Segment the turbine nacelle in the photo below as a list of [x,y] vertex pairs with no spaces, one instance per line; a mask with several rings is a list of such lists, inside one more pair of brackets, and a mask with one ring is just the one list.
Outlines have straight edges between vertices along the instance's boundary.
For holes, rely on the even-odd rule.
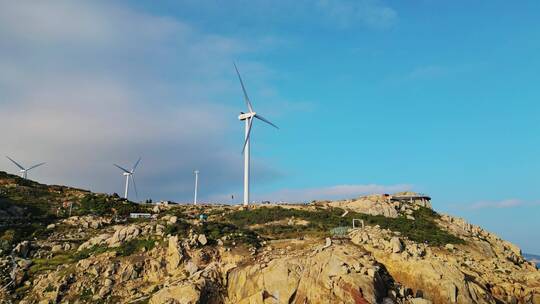
[[251,112],[249,113],[241,113],[238,117],[238,119],[242,121],[243,120],[249,119],[256,116],[256,112]]

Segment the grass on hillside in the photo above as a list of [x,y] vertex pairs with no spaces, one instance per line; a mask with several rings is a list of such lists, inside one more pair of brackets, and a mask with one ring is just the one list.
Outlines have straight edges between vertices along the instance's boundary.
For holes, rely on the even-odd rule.
[[438,226],[435,221],[439,216],[437,213],[430,209],[422,207],[413,213],[415,220],[411,220],[404,217],[392,218],[388,218],[381,215],[377,216],[353,212],[349,212],[345,217],[341,217],[345,210],[339,208],[319,209],[315,211],[288,209],[280,207],[268,208],[264,207],[251,210],[245,210],[229,213],[226,217],[230,222],[239,227],[247,228],[249,226],[256,224],[261,224],[293,217],[299,219],[303,219],[309,222],[308,226],[290,225],[267,225],[254,231],[268,237],[295,237],[306,235],[324,236],[329,235],[329,230],[336,227],[343,226],[351,226],[352,219],[363,219],[366,225],[378,225],[382,228],[400,232],[404,236],[416,242],[427,242],[432,245],[439,246],[451,243],[455,244],[464,242],[463,240],[449,233]]

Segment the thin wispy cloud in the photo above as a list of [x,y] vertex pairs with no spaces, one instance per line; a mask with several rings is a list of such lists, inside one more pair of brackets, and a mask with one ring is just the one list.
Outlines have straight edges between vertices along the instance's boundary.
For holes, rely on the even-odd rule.
[[518,199],[505,199],[507,200],[491,201],[482,201],[476,202],[467,207],[470,209],[475,210],[484,209],[497,209],[514,208],[519,207],[536,206],[540,205],[540,201],[526,201]]
[[[256,1],[230,1],[225,5],[217,6],[212,2],[189,0],[182,1],[183,7],[197,13],[198,22],[206,22],[224,14],[230,17],[220,21],[220,26],[227,29],[241,31],[246,30],[250,31],[256,28],[267,30],[270,23],[277,28],[282,28],[291,33],[290,29],[307,27],[311,29],[320,27],[332,30],[343,30],[364,28],[376,30],[390,28],[398,22],[398,11],[383,0],[307,0],[285,1],[260,0]],[[288,45],[289,41],[285,42],[279,37],[273,37],[272,40],[278,39]],[[240,25],[249,24],[248,28]]]

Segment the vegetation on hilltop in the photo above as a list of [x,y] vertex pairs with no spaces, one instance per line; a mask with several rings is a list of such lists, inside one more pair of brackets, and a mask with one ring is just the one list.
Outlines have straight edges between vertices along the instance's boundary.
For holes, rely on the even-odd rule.
[[309,222],[306,226],[298,225],[265,225],[254,230],[264,236],[273,237],[295,237],[303,235],[310,235],[323,236],[329,234],[330,229],[341,226],[351,226],[352,219],[362,219],[366,225],[378,225],[382,228],[399,232],[404,236],[416,242],[427,242],[432,245],[440,246],[450,243],[464,243],[461,239],[440,228],[435,221],[440,215],[430,209],[421,207],[413,213],[415,220],[404,217],[390,218],[380,215],[376,216],[353,212],[349,212],[346,216],[342,217],[344,210],[339,208],[319,208],[313,211],[283,208],[279,207],[264,207],[251,210],[243,210],[230,213],[226,215],[227,220],[240,227],[246,228],[253,225],[262,224],[289,218],[303,219]]
[[116,195],[96,194],[88,191],[64,186],[46,185],[0,171],[0,250],[6,252],[16,244],[23,240],[43,237],[46,232],[45,226],[61,218],[68,217],[70,210],[72,215],[114,215],[126,218],[131,212],[142,212],[147,211],[145,206],[128,201]]
[[190,230],[196,234],[204,234],[211,245],[215,244],[222,238],[227,237],[222,241],[226,244],[234,242],[247,244],[256,248],[260,247],[260,243],[263,239],[256,233],[250,229],[240,228],[233,224],[215,221],[202,222],[201,225],[193,225],[183,219],[179,219],[177,222],[168,226],[165,231],[165,235],[176,235],[176,234],[185,236],[188,235]]
[[85,196],[79,201],[74,203],[74,211],[72,211],[72,215],[86,215],[90,214],[102,216],[111,215],[116,215],[124,217],[129,216],[130,213],[139,212],[148,212],[148,206],[134,203],[114,195],[96,194],[92,193]]

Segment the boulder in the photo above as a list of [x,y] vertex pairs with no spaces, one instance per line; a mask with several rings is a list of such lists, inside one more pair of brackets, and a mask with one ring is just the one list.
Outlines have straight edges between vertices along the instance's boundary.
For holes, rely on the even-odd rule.
[[176,304],[196,304],[200,303],[201,293],[196,286],[192,284],[187,283],[182,285],[177,286],[173,286],[165,288],[159,291],[152,296],[149,302],[151,304],[163,304],[167,303]]
[[185,265],[184,268],[189,274],[190,276],[197,272],[199,269],[197,265],[192,261],[188,261]]
[[166,260],[167,266],[167,271],[172,272],[174,272],[177,268],[181,261],[183,257],[178,245],[178,236],[174,236],[170,237],[168,243]]
[[413,298],[409,300],[409,303],[412,304],[432,304],[432,301],[426,299],[420,298]]
[[200,244],[204,246],[205,245],[209,242],[208,241],[205,235],[203,234],[199,234],[197,238],[197,240]]
[[126,227],[122,226],[118,227],[117,229],[111,238],[106,241],[109,247],[117,247],[121,246],[122,243],[135,239],[140,233],[140,229],[135,225],[131,225]]
[[53,245],[51,248],[51,252],[53,253],[57,253],[63,251],[63,246],[61,245]]
[[33,263],[31,260],[23,259],[17,261],[17,265],[22,269],[25,270],[29,268]]
[[30,242],[28,241],[23,241],[16,245],[13,250],[13,254],[20,257],[26,258],[30,250]]
[[398,237],[392,237],[390,241],[390,246],[392,250],[393,253],[399,253],[403,251],[403,245],[401,241]]

